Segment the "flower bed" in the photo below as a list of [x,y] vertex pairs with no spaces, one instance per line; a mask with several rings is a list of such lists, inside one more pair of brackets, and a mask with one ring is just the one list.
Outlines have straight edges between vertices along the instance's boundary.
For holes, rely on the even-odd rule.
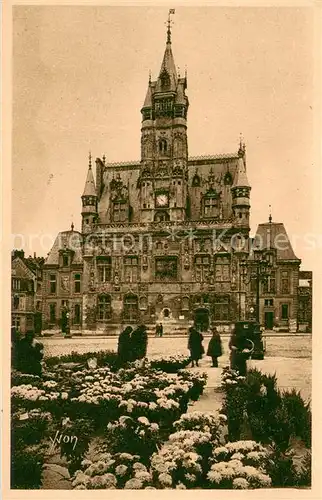
[[[180,370],[176,373],[168,373],[152,367],[149,361],[134,362],[116,372],[107,366],[94,369],[85,368],[81,369],[77,366],[65,367],[58,364],[52,367],[52,372],[40,377],[32,377],[17,373],[12,377],[15,384],[11,390],[13,415],[25,414],[30,424],[34,410],[39,409],[49,417],[47,423],[43,421],[43,428],[38,427],[34,429],[34,434],[26,432],[26,426],[18,426],[16,432],[21,431],[20,442],[25,440],[25,444],[38,442],[43,431],[47,436],[50,428],[79,436],[79,443],[74,451],[69,444],[61,444],[61,452],[69,461],[70,474],[78,468],[94,434],[101,433],[109,443],[110,451],[129,451],[129,445],[133,454],[140,453],[147,464],[158,444],[167,439],[173,428],[173,424],[187,409],[189,400],[199,398],[206,383],[206,375],[191,374],[186,370]],[[164,364],[181,366],[183,360],[166,359]],[[80,436],[85,428],[85,434]]]
[[[267,464],[267,468],[270,472],[273,486],[279,487],[303,485],[309,476],[308,468],[310,467],[309,454],[309,449],[311,445],[311,413],[309,403],[305,403],[297,391],[280,391],[277,387],[277,380],[275,375],[266,375],[255,369],[249,370],[246,377],[239,377],[238,372],[225,368],[222,375],[222,384],[225,394],[225,399],[222,411],[227,415],[229,439],[233,441],[242,438],[244,434],[272,450],[271,465]],[[302,443],[302,448],[306,453],[306,457],[303,461],[304,470],[299,470],[292,458],[294,454],[291,444],[293,438],[301,439]]]

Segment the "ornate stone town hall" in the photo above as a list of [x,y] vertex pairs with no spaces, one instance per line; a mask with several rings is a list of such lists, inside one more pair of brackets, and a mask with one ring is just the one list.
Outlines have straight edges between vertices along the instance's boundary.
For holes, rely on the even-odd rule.
[[[151,327],[162,320],[165,332],[184,330],[193,321],[197,321],[203,330],[211,324],[229,325],[231,321],[251,317],[256,307],[254,279],[243,279],[251,273],[248,245],[251,188],[247,179],[245,145],[241,142],[235,154],[188,157],[187,124],[189,101],[187,95],[187,77],[180,77],[177,73],[172,51],[170,22],[168,22],[166,48],[157,81],[149,81],[142,109],[141,146],[141,160],[137,162],[119,163],[107,163],[105,157],[96,159],[96,178],[95,182],[91,155],[82,200],[82,233],[72,230],[59,234],[47,258],[44,268],[43,318],[45,327],[57,327],[64,311],[68,311],[72,329],[112,332],[119,331],[120,323],[143,323]],[[288,253],[279,257],[276,249],[269,247],[276,269],[260,286],[262,308],[260,312],[262,324],[273,313],[272,322],[285,323],[297,316],[298,275],[300,262],[289,245]],[[286,236],[283,224],[276,225],[270,221],[261,230],[276,231],[277,225]],[[284,290],[278,286],[283,272]]]

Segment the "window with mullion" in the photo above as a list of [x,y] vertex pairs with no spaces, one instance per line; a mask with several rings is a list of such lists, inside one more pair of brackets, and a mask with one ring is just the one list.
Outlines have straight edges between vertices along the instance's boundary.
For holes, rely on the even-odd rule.
[[265,278],[265,280],[263,283],[263,292],[266,293],[275,293],[276,277],[274,272],[273,272]]
[[138,316],[138,300],[137,296],[131,295],[125,297],[124,302],[124,319],[131,321],[136,320]]
[[211,262],[211,258],[210,255],[204,255],[202,256],[196,256],[195,259],[196,279],[199,283],[201,281],[205,281],[208,279]]
[[99,282],[103,283],[112,281],[111,280],[112,270],[111,259],[110,257],[106,257],[106,258],[98,260],[97,265],[98,274],[98,278]]
[[220,282],[223,281],[230,281],[230,258],[225,256],[219,256],[215,258],[215,280]]
[[134,282],[138,280],[138,257],[134,256],[128,256],[124,258],[124,277],[126,281],[129,281]]
[[127,204],[124,202],[115,202],[113,206],[113,218],[114,222],[125,222],[127,219]]
[[218,202],[217,198],[211,197],[205,197],[204,200],[204,215],[205,217],[209,217],[216,216],[218,211]]
[[98,303],[98,319],[102,321],[107,320],[111,318],[111,299],[109,296],[101,295],[103,296],[99,296]]

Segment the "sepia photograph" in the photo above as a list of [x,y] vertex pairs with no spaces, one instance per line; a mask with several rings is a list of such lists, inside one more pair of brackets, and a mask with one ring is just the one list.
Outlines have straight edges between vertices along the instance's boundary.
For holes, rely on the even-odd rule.
[[265,490],[284,489],[308,490],[312,489],[312,349],[315,260],[322,240],[316,229],[315,192],[322,173],[316,174],[315,112],[316,78],[314,6],[196,6],[18,5],[12,7],[12,158],[11,287],[10,490]]

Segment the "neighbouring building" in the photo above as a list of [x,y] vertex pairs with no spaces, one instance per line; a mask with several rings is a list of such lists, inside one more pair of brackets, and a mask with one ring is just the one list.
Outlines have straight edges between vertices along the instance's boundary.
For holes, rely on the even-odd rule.
[[298,327],[299,331],[306,332],[312,332],[312,271],[299,271],[298,298]]
[[[270,252],[272,256],[272,266],[269,270],[268,274],[259,280],[259,304],[260,312],[259,319],[261,324],[267,329],[275,329],[296,332],[298,326],[299,302],[299,281],[301,260],[295,254],[283,223],[274,223],[270,217],[267,223],[259,224],[254,241],[254,248],[259,247],[262,252]],[[257,281],[253,280],[250,285],[248,300],[248,306],[253,308],[256,301],[255,294]]]
[[[122,323],[144,323],[153,329],[158,322],[163,322],[165,332],[183,332],[195,320],[204,331],[212,324],[228,330],[232,321],[249,317],[249,309],[254,300],[251,280],[247,286],[241,278],[242,260],[249,260],[249,245],[250,185],[247,178],[245,145],[241,140],[236,153],[194,157],[188,156],[187,124],[189,103],[187,95],[187,76],[178,75],[172,52],[170,23],[168,24],[166,46],[159,75],[155,81],[149,80],[141,112],[141,157],[139,161],[108,163],[105,156],[96,158],[94,175],[91,154],[84,191],[81,197],[82,231],[78,232],[72,229],[59,234],[46,260],[43,270],[43,316],[46,327],[58,329],[67,310],[71,328],[97,332],[118,333]],[[261,320],[268,327],[285,326],[297,318],[299,261],[291,249],[284,252],[276,251],[275,288],[273,275],[261,293]],[[270,223],[270,230],[286,232],[283,225]],[[260,225],[259,231],[265,230],[266,225]]]
[[42,267],[44,260],[43,258],[31,257],[25,258],[23,250],[16,250],[12,252],[11,277],[11,310],[12,326],[22,333],[29,331],[34,331],[40,334],[42,327]]

